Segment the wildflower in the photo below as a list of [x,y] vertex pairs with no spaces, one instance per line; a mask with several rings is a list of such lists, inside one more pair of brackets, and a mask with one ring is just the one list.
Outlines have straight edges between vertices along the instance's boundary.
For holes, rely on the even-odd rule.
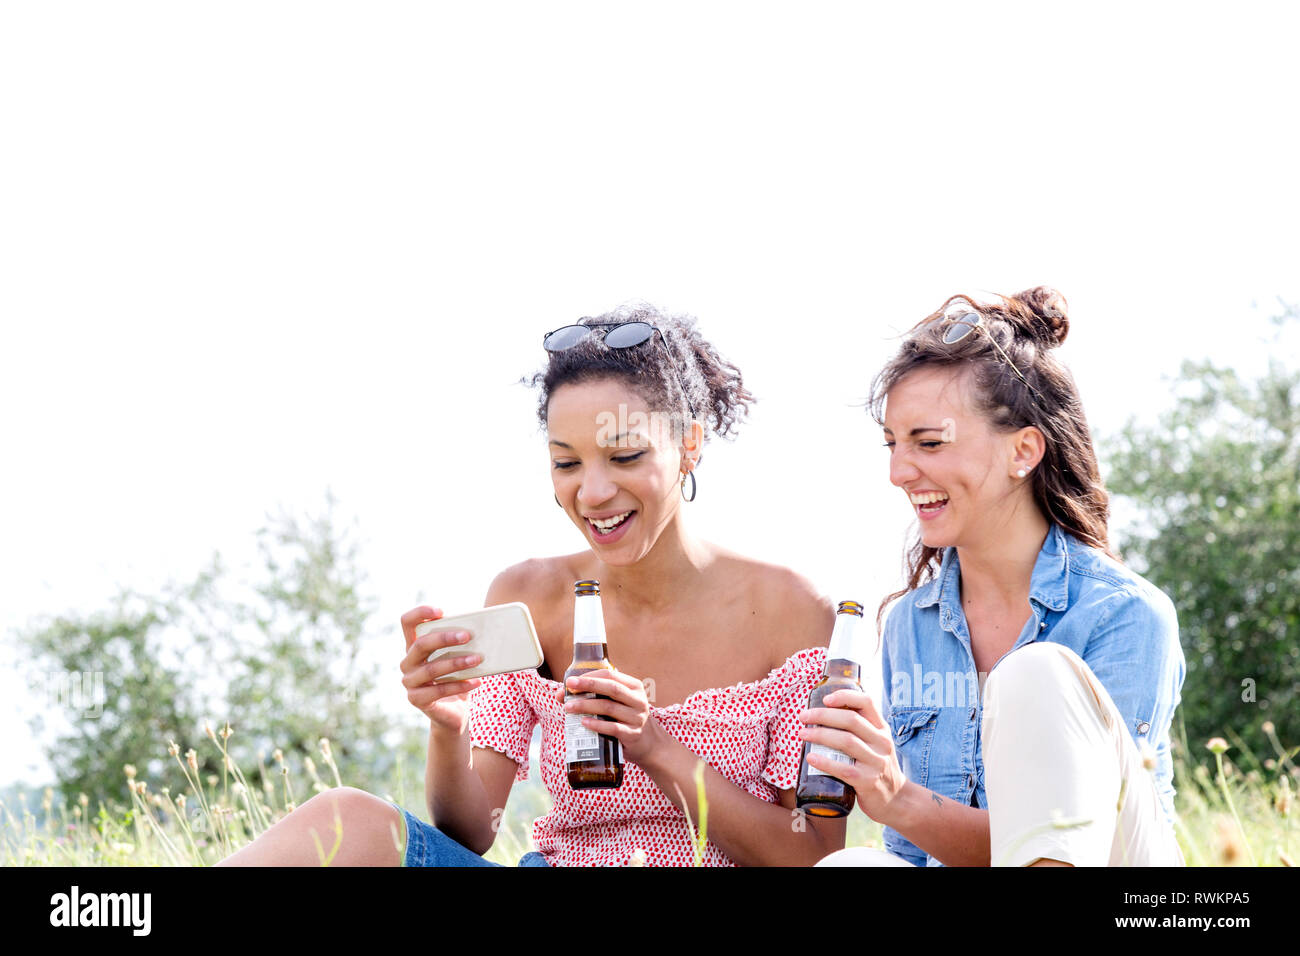
[[206,781],[209,787],[215,787],[218,781],[218,776],[214,774],[210,774],[206,776]]
[[1265,721],[1261,726],[1261,728],[1265,734],[1270,735],[1274,734],[1275,730],[1275,727],[1272,721]]
[[168,755],[175,758],[179,753],[179,748],[175,741],[169,739],[168,751]]
[[1230,747],[1222,737],[1214,737],[1207,742],[1206,747],[1210,752],[1217,755],[1225,753]]
[[186,762],[190,769],[194,771],[198,769],[197,755],[195,750],[192,748],[186,751],[185,756]]
[[1295,865],[1294,860],[1287,854],[1285,850],[1278,848],[1278,857],[1283,866],[1288,867],[1294,867]]
[[1157,760],[1155,751],[1144,738],[1138,745],[1138,749],[1142,764],[1145,769],[1152,772],[1156,767]]
[[229,737],[234,733],[228,721],[224,725],[221,735],[223,741],[228,741]]
[[81,807],[88,807],[89,799],[88,795],[84,793],[79,794],[78,801]]
[[186,806],[186,794],[181,794],[176,797],[176,803],[179,810],[184,811]]
[[330,742],[328,738],[321,738],[319,744],[320,751],[322,755],[328,762],[332,757]]
[[1223,865],[1234,865],[1244,855],[1240,832],[1234,821],[1228,817],[1219,817],[1216,826],[1217,840],[1219,859]]
[[305,756],[303,762],[305,768],[309,775],[314,777],[316,774],[316,766],[313,760],[309,756]]
[[280,748],[276,748],[273,753],[273,758],[277,763],[282,765],[284,761],[284,756],[282,751]]
[[209,739],[216,741],[216,736],[209,722],[205,722],[204,726],[204,730]]
[[1282,776],[1279,781],[1277,794],[1275,798],[1275,808],[1280,815],[1284,816],[1288,816],[1292,805],[1292,794],[1289,777]]
[[79,820],[82,815],[82,806],[77,806],[73,808],[73,812],[74,818]]
[[132,843],[114,842],[110,844],[112,851],[126,855],[133,853],[135,847]]
[[638,848],[633,850],[631,854],[627,865],[630,867],[645,867],[647,855],[643,849]]
[[124,766],[124,772],[128,780],[134,780],[137,771],[135,766],[128,764]]
[[236,782],[232,788],[233,795],[237,798],[241,797],[245,794],[246,790],[245,786],[241,782]]

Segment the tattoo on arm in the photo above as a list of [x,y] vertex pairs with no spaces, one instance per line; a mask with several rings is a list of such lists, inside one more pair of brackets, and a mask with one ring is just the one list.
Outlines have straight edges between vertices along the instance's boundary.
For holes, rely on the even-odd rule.
[[936,804],[938,806],[942,806],[943,802],[938,794],[932,792],[931,795],[932,799]]

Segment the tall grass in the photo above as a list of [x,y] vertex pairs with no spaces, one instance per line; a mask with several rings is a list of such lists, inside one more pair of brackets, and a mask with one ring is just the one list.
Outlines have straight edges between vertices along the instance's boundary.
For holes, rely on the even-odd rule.
[[[151,786],[132,765],[124,768],[123,801],[92,806],[84,793],[69,802],[47,787],[37,812],[21,794],[15,806],[0,803],[0,860],[7,866],[207,866],[247,844],[313,794],[343,784],[327,738],[320,741],[317,760],[308,755],[293,765],[278,749],[271,754],[272,770],[260,759],[257,771],[249,778],[230,756],[227,744],[233,731],[227,726],[208,733],[208,745],[218,752],[223,772],[200,777],[198,755],[169,743],[166,752],[184,784],[174,791],[169,785]],[[1300,748],[1286,749],[1266,722],[1273,753],[1262,758],[1248,751],[1235,733],[1192,749],[1180,725],[1175,743],[1177,837],[1189,866],[1291,866],[1300,854],[1294,799],[1300,777],[1294,760]],[[486,858],[509,866],[531,849],[531,822],[549,809],[550,799],[536,772],[529,781],[513,786],[508,810],[499,820],[497,839]],[[411,808],[423,805],[422,774],[409,775],[400,763],[386,799]],[[847,845],[882,847],[881,827],[856,810],[849,819]],[[698,862],[707,838],[707,809],[701,778],[697,780],[700,819],[689,821]],[[321,865],[330,865],[341,834],[336,829],[316,842]]]

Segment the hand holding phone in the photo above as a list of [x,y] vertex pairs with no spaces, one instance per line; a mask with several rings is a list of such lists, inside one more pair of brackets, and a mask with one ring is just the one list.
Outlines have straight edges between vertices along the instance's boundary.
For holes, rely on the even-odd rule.
[[479,663],[443,674],[434,679],[436,683],[459,681],[539,667],[543,660],[542,650],[527,606],[517,601],[460,615],[425,621],[414,628],[417,639],[439,632],[462,631],[471,635],[467,642],[433,650],[425,659],[430,664],[477,654],[481,659]]

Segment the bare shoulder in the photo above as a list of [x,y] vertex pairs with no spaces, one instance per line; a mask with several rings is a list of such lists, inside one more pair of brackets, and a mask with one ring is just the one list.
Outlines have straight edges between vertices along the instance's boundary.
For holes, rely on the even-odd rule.
[[819,590],[811,580],[787,567],[728,552],[721,552],[720,559],[728,564],[728,574],[744,584],[738,589],[745,594],[752,610],[757,629],[769,651],[773,667],[778,666],[796,652],[810,647],[827,646],[834,623],[834,608],[830,598]]
[[534,613],[568,594],[567,585],[577,579],[572,576],[579,571],[576,562],[582,555],[563,556],[529,559],[510,566],[499,573],[490,584],[485,603],[491,605],[517,601],[527,604]]

